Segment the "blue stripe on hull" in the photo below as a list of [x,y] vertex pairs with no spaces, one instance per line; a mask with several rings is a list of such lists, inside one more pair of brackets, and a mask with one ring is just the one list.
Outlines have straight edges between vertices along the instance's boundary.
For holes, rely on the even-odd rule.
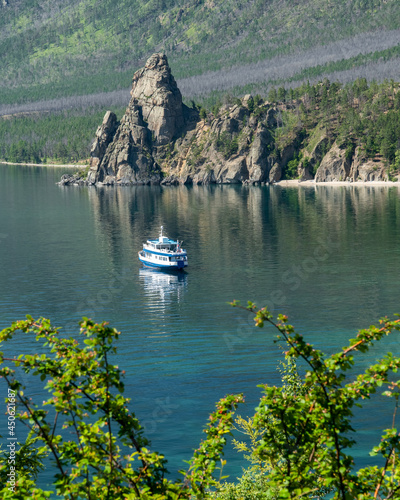
[[174,266],[168,265],[158,264],[150,262],[147,261],[142,259],[139,256],[139,259],[145,266],[154,268],[171,269],[183,269],[184,265],[184,262],[178,262],[178,265],[172,265]]

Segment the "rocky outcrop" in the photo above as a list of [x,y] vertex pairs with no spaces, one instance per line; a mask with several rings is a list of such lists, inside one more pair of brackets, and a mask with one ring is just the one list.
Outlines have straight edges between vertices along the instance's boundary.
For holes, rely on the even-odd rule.
[[70,174],[64,174],[61,178],[60,182],[58,184],[61,186],[69,186],[73,185],[77,186],[81,185],[87,185],[87,182],[81,172],[76,172],[78,173]]
[[184,126],[184,112],[181,93],[178,88],[175,80],[171,73],[167,58],[164,54],[154,54],[148,60],[144,68],[136,72],[133,77],[133,83],[131,93],[131,101],[129,107],[138,106],[141,111],[142,117],[148,128],[152,132],[155,145],[161,145],[166,144],[178,135],[182,130]]
[[108,111],[98,129],[91,149],[89,169],[86,179],[76,175],[64,176],[60,184],[119,185],[146,184],[208,184],[212,183],[231,184],[255,184],[272,183],[288,176],[296,176],[301,179],[312,179],[316,170],[315,180],[319,182],[349,180],[381,180],[387,178],[387,170],[380,160],[364,160],[360,150],[343,146],[336,142],[331,147],[332,134],[328,137],[325,126],[316,123],[307,131],[300,121],[298,110],[294,104],[271,104],[257,97],[247,95],[208,113],[201,112],[195,107],[189,108],[183,104],[181,95],[164,54],[154,54],[148,60],[145,66],[134,74],[130,101],[120,123],[114,113]]
[[329,139],[325,131],[318,127],[311,136],[309,142],[309,147],[304,148],[303,153],[303,157],[299,165],[298,170],[299,179],[304,180],[310,180],[314,178],[314,173],[317,169],[329,148]]
[[116,114],[108,110],[105,115],[101,126],[96,130],[96,137],[92,145],[90,155],[90,169],[88,175],[88,182],[93,183],[97,181],[99,177],[97,174],[99,167],[109,145],[113,138],[118,125]]
[[[146,125],[142,117],[141,108],[135,104],[131,103],[122,119],[116,132],[108,146],[97,168],[94,180],[94,183],[102,183],[107,185],[114,184],[140,184],[159,183],[161,177],[161,173],[158,166],[155,162],[151,153],[151,142],[152,144],[151,132]],[[93,181],[88,176],[88,182]]]
[[316,173],[315,178],[315,182],[344,181],[348,179],[350,172],[351,164],[349,160],[346,156],[346,149],[339,147],[336,142],[324,157]]
[[247,163],[248,177],[249,182],[252,183],[269,181],[278,180],[269,176],[273,163],[269,157],[270,146],[274,143],[273,138],[269,130],[262,124],[260,124],[255,131],[254,138],[249,150],[246,163]]
[[316,173],[315,178],[315,182],[346,181],[355,182],[359,181],[363,182],[374,181],[387,181],[389,177],[387,168],[384,163],[382,157],[377,157],[374,159],[366,159],[360,147],[355,148],[354,155],[349,154],[349,150],[346,151],[345,146],[341,147],[336,142],[324,157]]
[[182,102],[182,96],[171,73],[166,56],[162,54],[154,54],[147,62],[144,68],[134,74],[130,101],[126,111],[119,124],[114,113],[107,112],[100,127],[96,133],[96,137],[91,149],[90,168],[87,180],[89,184],[121,185],[132,184],[156,184],[161,182],[162,174],[157,159],[160,147],[168,144],[184,130],[186,123],[190,126],[193,115]]
[[248,171],[246,163],[246,158],[243,156],[237,156],[223,163],[220,167],[215,169],[215,180],[217,183],[232,184],[245,183],[248,179]]
[[377,181],[388,180],[388,172],[381,159],[365,159],[362,153],[361,148],[357,147],[355,151],[354,160],[351,169],[350,174],[350,178],[354,181]]
[[[114,113],[108,111],[98,129],[91,149],[89,171],[86,182],[90,184],[117,185],[162,183],[167,184],[246,183],[261,183],[279,180],[282,174],[282,165],[280,159],[270,153],[274,150],[273,129],[277,124],[275,108],[262,103],[258,111],[258,116],[252,114],[254,103],[250,94],[232,106],[224,105],[215,116],[209,115],[206,120],[200,120],[198,110],[189,108],[183,104],[181,95],[164,54],[153,54],[144,67],[134,74],[130,102],[119,124]],[[70,183],[77,184],[77,179],[71,178]],[[69,180],[65,178],[63,183],[68,184]]]

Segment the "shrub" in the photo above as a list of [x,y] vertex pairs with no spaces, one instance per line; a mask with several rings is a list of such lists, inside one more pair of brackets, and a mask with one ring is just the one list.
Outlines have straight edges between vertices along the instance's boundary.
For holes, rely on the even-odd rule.
[[[48,353],[7,357],[0,353],[0,374],[8,385],[8,433],[12,436],[15,420],[23,422],[28,432],[25,443],[19,443],[15,458],[3,450],[0,460],[1,495],[5,499],[48,498],[55,493],[41,490],[34,485],[44,457],[51,456],[55,466],[54,485],[57,495],[71,499],[140,499],[147,500],[232,499],[257,500],[315,498],[329,494],[330,498],[343,500],[394,499],[400,490],[400,439],[395,420],[400,392],[400,381],[393,376],[400,368],[400,357],[389,353],[363,371],[354,374],[355,354],[366,353],[375,342],[400,329],[400,320],[381,319],[380,326],[362,330],[339,352],[328,356],[305,341],[282,314],[275,323],[267,308],[259,309],[251,302],[245,308],[235,301],[232,305],[254,314],[255,327],[271,326],[278,335],[275,341],[286,345],[282,387],[261,384],[262,396],[253,416],[246,420],[238,417],[235,424],[250,438],[250,443],[233,441],[250,463],[237,484],[223,483],[213,475],[226,463],[222,458],[227,435],[234,428],[234,413],[243,395],[229,395],[219,401],[204,430],[206,437],[195,451],[183,481],[171,481],[166,477],[166,457],[152,450],[139,421],[129,407],[131,402],[123,396],[123,372],[109,362],[109,356],[116,351],[114,344],[120,333],[105,323],[97,324],[85,318],[80,324],[84,347],[75,339],[60,338],[58,330],[46,319],[17,321],[0,333],[0,342],[10,342],[18,331],[34,335]],[[355,443],[352,421],[354,407],[378,391],[394,403],[393,427],[383,431],[382,437],[370,454],[377,457],[376,464],[356,470],[350,451]],[[24,394],[24,387],[17,377],[18,370],[39,378],[51,395],[42,405],[37,405]],[[14,460],[18,471],[17,484],[14,488],[9,481],[10,460]],[[298,359],[306,367],[302,379],[297,372]],[[68,430],[68,434],[58,432],[61,426]],[[4,366],[5,361],[15,367]]]

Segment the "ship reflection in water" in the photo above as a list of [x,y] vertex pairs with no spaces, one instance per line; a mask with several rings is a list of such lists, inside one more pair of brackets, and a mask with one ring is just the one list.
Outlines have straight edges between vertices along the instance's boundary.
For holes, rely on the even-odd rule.
[[161,316],[168,317],[177,313],[177,307],[182,300],[187,288],[187,274],[184,272],[162,271],[155,269],[143,268],[139,270],[139,280],[142,285],[147,304],[147,310],[156,318]]

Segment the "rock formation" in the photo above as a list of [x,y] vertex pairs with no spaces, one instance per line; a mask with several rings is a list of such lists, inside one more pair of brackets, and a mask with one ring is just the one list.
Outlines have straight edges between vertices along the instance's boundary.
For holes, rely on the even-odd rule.
[[129,107],[137,106],[141,111],[143,121],[146,123],[148,128],[152,131],[155,145],[161,145],[166,144],[182,131],[184,124],[184,113],[181,93],[178,88],[175,80],[171,73],[167,58],[164,54],[154,54],[148,60],[144,68],[136,72],[133,77],[133,84],[131,92],[131,101]]
[[324,157],[316,173],[315,178],[316,182],[343,181],[348,179],[350,172],[350,160],[346,157],[346,153],[345,149],[341,148],[335,143],[329,151]]
[[351,169],[350,174],[350,178],[354,181],[367,181],[388,180],[388,174],[387,169],[382,162],[382,158],[370,159],[367,160],[363,158],[361,148],[357,147],[355,151],[354,158]]
[[191,113],[183,103],[181,94],[171,73],[166,56],[162,54],[154,54],[147,62],[144,68],[134,74],[130,101],[127,109],[119,125],[114,113],[107,112],[101,125],[96,132],[96,137],[91,150],[90,168],[87,180],[89,184],[139,184],[160,183],[162,175],[157,161],[157,149],[169,143],[183,131],[186,121],[190,122]]
[[249,175],[249,182],[258,182],[280,180],[275,178],[275,173],[271,178],[269,174],[274,163],[268,158],[269,146],[274,142],[270,132],[263,124],[259,124],[254,133],[254,138],[250,148],[249,149],[249,153],[247,157],[247,167]]
[[365,159],[362,151],[360,147],[356,148],[354,154],[350,157],[346,153],[345,148],[340,146],[335,142],[330,149],[324,156],[314,178],[316,182],[345,181],[355,182],[359,181],[363,182],[372,181],[386,181],[389,179],[387,167],[384,163],[382,157],[378,156],[373,159]]
[[274,139],[268,124],[274,123],[275,110],[266,106],[262,112],[262,119],[255,119],[246,105],[248,101],[248,95],[232,106],[223,106],[214,118],[197,122],[195,129],[176,141],[173,152],[163,161],[163,170],[169,174],[163,179],[162,184],[190,183],[195,184],[220,183],[228,184],[237,183],[259,183],[272,182],[281,178],[282,170],[271,153],[274,148]]
[[86,180],[76,175],[63,177],[60,184],[64,185],[85,183],[90,185],[173,184],[239,183],[246,184],[272,183],[287,175],[287,165],[291,162],[290,171],[293,175],[293,163],[298,162],[297,174],[300,179],[314,179],[318,182],[348,180],[381,180],[387,178],[387,170],[380,159],[364,160],[359,148],[353,151],[336,142],[332,144],[324,126],[317,123],[306,134],[301,124],[282,134],[282,115],[296,117],[294,104],[271,104],[264,100],[247,95],[210,113],[201,113],[203,120],[197,108],[188,108],[182,101],[182,97],[164,54],[152,54],[145,66],[134,74],[130,101],[120,123],[114,113],[108,111],[98,129],[91,149],[89,170]]
[[117,126],[117,118],[114,112],[108,111],[105,115],[101,126],[96,130],[96,137],[92,145],[90,156],[90,169],[88,175],[88,181],[92,183],[96,182],[99,165],[105,154],[108,146],[113,139]]

